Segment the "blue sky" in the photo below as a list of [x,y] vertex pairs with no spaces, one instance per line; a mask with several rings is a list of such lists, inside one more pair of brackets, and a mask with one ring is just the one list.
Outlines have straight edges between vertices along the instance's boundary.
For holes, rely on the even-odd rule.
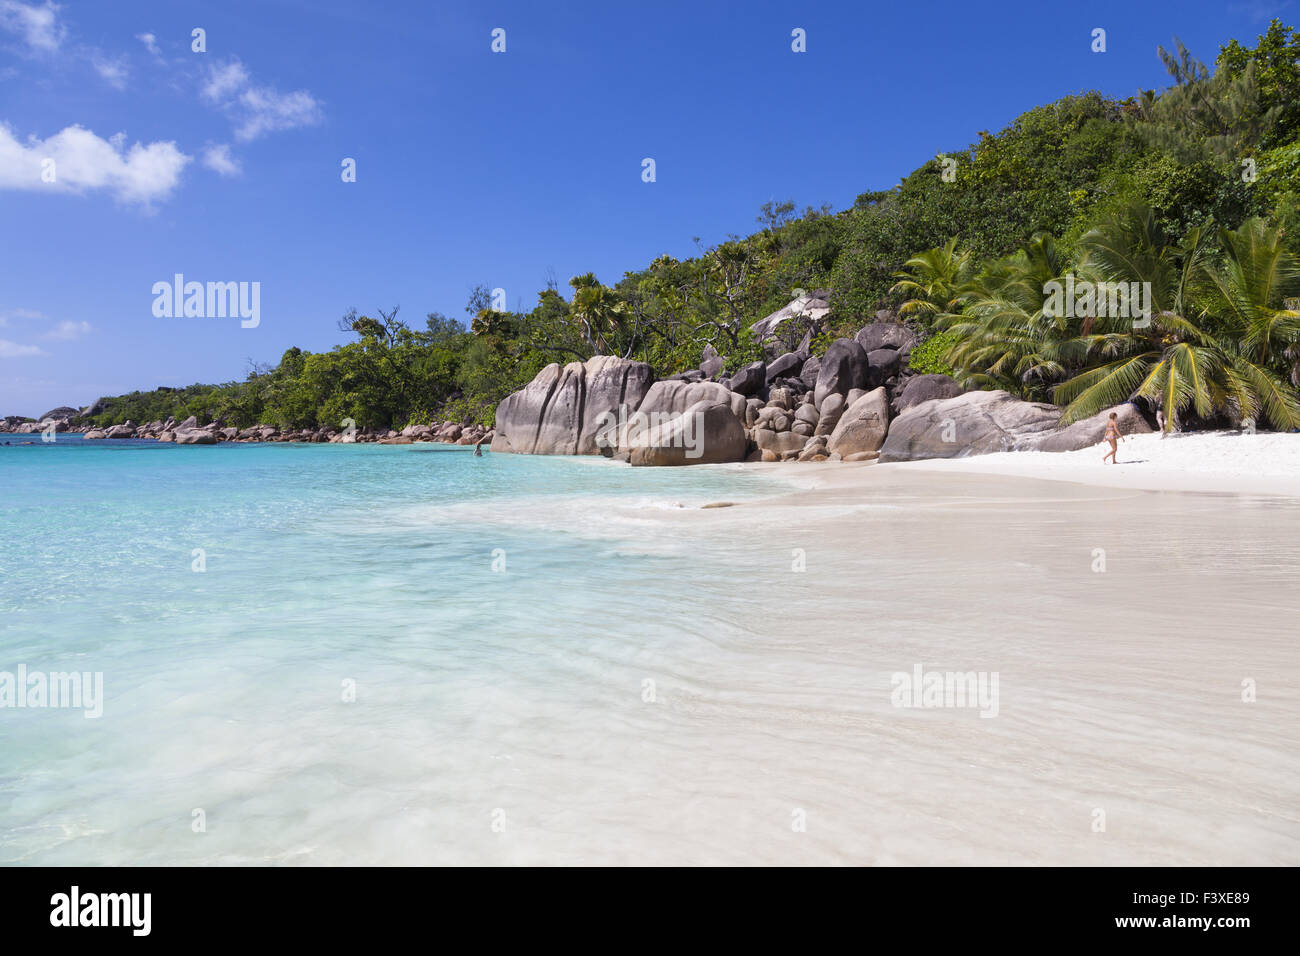
[[[566,293],[569,276],[590,270],[609,283],[660,255],[690,256],[697,236],[705,245],[752,230],[759,205],[770,199],[843,208],[866,190],[887,188],[939,151],[967,146],[982,129],[999,130],[1023,110],[1087,88],[1118,96],[1167,84],[1155,47],[1177,35],[1207,63],[1230,36],[1252,43],[1272,15],[1293,22],[1291,3],[944,3],[743,3],[381,2],[377,0],[84,0],[0,0],[0,414],[32,414],[129,390],[243,378],[250,360],[274,363],[289,345],[321,351],[348,338],[335,323],[350,306],[364,313],[397,305],[415,326],[432,310],[459,317],[474,283],[503,288],[510,306],[529,308],[551,272]],[[238,319],[154,317],[152,287],[177,273],[189,280],[261,283],[261,324],[243,329]],[[1095,27],[1107,30],[1107,52],[1089,49]],[[793,29],[806,30],[806,53],[791,51]],[[356,160],[356,182],[342,182],[341,162]],[[656,182],[641,181],[645,157],[656,160]],[[505,53],[491,51],[493,29],[505,29]],[[192,51],[192,29],[204,29],[206,52]],[[41,180],[44,159],[55,159],[53,183]]]

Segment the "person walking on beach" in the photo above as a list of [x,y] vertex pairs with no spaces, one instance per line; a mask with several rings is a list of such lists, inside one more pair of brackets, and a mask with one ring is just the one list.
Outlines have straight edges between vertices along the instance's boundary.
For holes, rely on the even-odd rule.
[[1110,450],[1103,458],[1103,464],[1109,457],[1113,464],[1118,464],[1116,455],[1118,442],[1124,440],[1119,428],[1117,413],[1112,411],[1106,424],[1104,440],[1109,442]]

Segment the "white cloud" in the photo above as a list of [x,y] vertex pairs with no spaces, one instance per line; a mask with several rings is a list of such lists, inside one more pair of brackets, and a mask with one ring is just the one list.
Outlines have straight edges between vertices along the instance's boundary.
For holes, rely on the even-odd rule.
[[218,104],[228,100],[233,93],[248,83],[250,75],[239,60],[233,59],[226,63],[210,67],[208,73],[208,79],[202,90],[203,97]]
[[319,101],[305,89],[284,94],[270,86],[255,85],[246,69],[237,58],[209,67],[207,80],[202,89],[203,97],[226,111],[236,125],[235,138],[241,141],[250,141],[270,132],[315,125],[322,121],[322,110]]
[[205,166],[223,176],[230,177],[238,176],[242,171],[242,167],[239,161],[231,155],[229,144],[220,144],[206,148],[202,160]]
[[0,29],[20,37],[31,52],[52,53],[57,51],[66,36],[66,29],[59,21],[58,13],[61,8],[49,0],[39,4],[29,4],[13,0],[0,0]]
[[68,341],[74,340],[91,332],[93,327],[86,321],[65,321],[60,322],[53,330],[45,334],[44,338]]
[[[127,150],[125,133],[119,133],[107,140],[80,126],[70,126],[42,141],[33,136],[23,145],[7,125],[0,123],[0,189],[21,189],[79,193],[104,189],[120,201],[145,204],[168,197],[179,183],[182,170],[193,158],[182,153],[172,141],[151,143],[146,146],[136,143]],[[41,173],[50,168],[45,160],[53,160],[53,182],[45,182]]]
[[321,111],[318,103],[310,93],[303,91],[281,94],[270,88],[249,88],[240,95],[240,103],[247,111],[242,123],[236,130],[236,139],[248,141],[272,131],[315,125],[321,121]]
[[4,327],[8,325],[10,319],[26,320],[33,319],[40,319],[44,318],[43,314],[39,311],[22,308],[16,308],[0,314],[0,327]]
[[119,90],[125,89],[128,70],[126,58],[122,56],[110,59],[97,52],[92,55],[92,64],[95,69],[110,85]]
[[147,32],[136,35],[136,39],[142,43],[150,54],[157,58],[161,58],[161,52],[158,46],[156,35]]
[[24,345],[0,338],[0,358],[19,358],[37,356],[46,354],[36,346]]

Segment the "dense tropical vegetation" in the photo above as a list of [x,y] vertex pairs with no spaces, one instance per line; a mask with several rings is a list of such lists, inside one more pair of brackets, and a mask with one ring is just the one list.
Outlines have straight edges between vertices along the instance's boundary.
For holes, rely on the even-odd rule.
[[[748,327],[806,289],[829,289],[833,311],[817,331],[821,341],[856,330],[881,307],[894,307],[926,337],[910,359],[918,370],[950,372],[972,387],[1004,387],[1028,398],[1059,403],[1068,420],[1132,398],[1171,422],[1258,420],[1276,427],[1300,427],[1300,315],[1294,308],[1300,286],[1300,33],[1275,20],[1252,48],[1230,40],[1210,70],[1181,46],[1161,52],[1172,86],[1116,101],[1091,91],[1026,112],[1004,130],[924,164],[890,190],[864,193],[845,211],[769,202],[760,209],[758,232],[729,238],[686,259],[663,256],[607,286],[590,273],[572,278],[567,300],[552,280],[529,312],[496,311],[485,286],[476,287],[466,308],[469,324],[434,313],[414,328],[392,311],[346,315],[339,325],[356,339],[322,354],[289,349],[274,367],[253,369],[242,382],[129,394],[105,400],[94,420],[100,425],[176,416],[301,428],[353,419],[362,427],[393,427],[445,418],[490,422],[496,403],[550,362],[583,359],[598,353],[640,358],[665,375],[696,366],[703,346],[713,344],[733,368],[762,354]],[[1044,287],[1068,279],[1094,284],[1149,283],[1150,315],[1143,321],[1104,313],[1095,299],[1064,310],[1050,307]]]

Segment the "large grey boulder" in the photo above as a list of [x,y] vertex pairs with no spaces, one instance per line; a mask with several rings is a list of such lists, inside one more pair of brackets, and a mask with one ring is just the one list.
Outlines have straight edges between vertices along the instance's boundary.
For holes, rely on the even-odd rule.
[[888,399],[884,387],[878,387],[859,398],[843,412],[829,438],[828,449],[846,458],[850,455],[877,452],[885,442],[890,426]]
[[1049,404],[1024,402],[1003,390],[968,392],[956,397],[923,402],[909,408],[893,421],[879,456],[882,462],[958,457],[1031,448],[1035,442],[1056,429],[1062,409]]
[[780,309],[750,326],[756,340],[762,342],[784,333],[791,324],[799,328],[814,326],[827,316],[829,309],[829,290],[814,290],[797,297]]
[[732,391],[748,397],[758,395],[762,390],[766,382],[766,364],[760,361],[745,365],[734,374],[727,385]]
[[795,394],[792,389],[784,388],[773,388],[770,393],[768,403],[768,407],[778,407],[793,411],[795,405]]
[[723,369],[726,362],[722,357],[716,356],[704,359],[701,363],[700,370],[703,379],[710,381],[716,380]]
[[807,439],[790,431],[778,432],[768,428],[759,427],[753,430],[754,440],[760,451],[770,451],[778,458],[783,455],[796,453],[802,450]]
[[920,403],[931,400],[957,397],[963,393],[963,388],[950,376],[943,374],[925,374],[914,376],[907,380],[905,387],[895,396],[894,407],[896,412],[900,413]]
[[910,351],[916,344],[916,334],[900,323],[879,320],[864,327],[856,333],[855,339],[867,353],[883,348],[889,348],[902,351]]
[[1118,424],[1123,435],[1146,433],[1155,431],[1134,405],[1125,403],[1044,435],[1031,444],[1031,450],[1050,452],[1063,452],[1079,450],[1100,443],[1103,439],[1110,412],[1115,411],[1118,416]]
[[809,357],[799,352],[788,352],[779,356],[766,366],[765,375],[766,382],[770,384],[777,378],[798,377],[802,368]]
[[105,431],[105,434],[108,439],[128,439],[135,436],[136,430],[134,424],[128,422],[126,423],[112,426]]
[[689,407],[702,401],[727,403],[739,420],[743,420],[746,398],[718,383],[706,382],[693,383],[667,380],[654,383],[649,387],[636,410],[646,414],[659,413],[679,414]]
[[833,392],[824,399],[813,434],[819,436],[832,434],[839,422],[847,406],[845,397]]
[[792,423],[792,417],[788,410],[778,405],[770,404],[758,412],[755,423],[759,428],[767,428],[777,432],[788,431]]
[[554,363],[546,367],[524,388],[508,396],[498,405],[491,451],[533,454],[600,454],[603,450],[598,440],[621,419],[625,419],[639,406],[651,387],[654,372],[648,364],[610,356],[595,356],[584,363],[574,362],[564,366]]
[[833,342],[822,359],[814,387],[814,402],[819,409],[826,396],[834,392],[845,396],[851,389],[863,387],[866,383],[868,366],[867,355],[860,345],[852,339],[842,338]]
[[220,437],[213,431],[208,429],[190,428],[191,429],[178,429],[174,434],[174,441],[178,444],[217,444]]
[[805,360],[797,377],[800,382],[808,389],[814,389],[822,366],[822,358],[815,356],[811,356]]
[[880,348],[867,353],[868,372],[867,377],[867,386],[872,389],[884,383],[898,374],[902,366],[900,352],[890,348]]
[[742,423],[733,412],[730,401],[705,399],[688,407],[671,420],[657,424],[630,437],[628,447],[630,463],[635,466],[673,466],[741,461],[745,457],[748,443]]

